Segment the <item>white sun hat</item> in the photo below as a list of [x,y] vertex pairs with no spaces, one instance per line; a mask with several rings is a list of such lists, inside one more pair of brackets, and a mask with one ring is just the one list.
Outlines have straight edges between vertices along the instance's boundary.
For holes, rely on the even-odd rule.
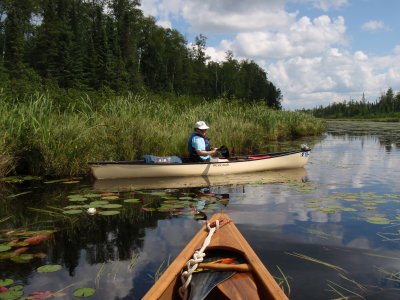
[[205,122],[203,121],[198,121],[197,123],[196,121],[195,128],[203,130],[208,129],[209,129],[209,128]]

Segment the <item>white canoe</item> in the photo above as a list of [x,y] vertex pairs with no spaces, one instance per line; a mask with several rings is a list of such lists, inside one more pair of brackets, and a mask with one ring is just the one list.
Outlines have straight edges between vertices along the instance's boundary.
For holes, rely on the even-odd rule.
[[302,182],[309,176],[304,168],[297,168],[295,169],[278,170],[236,174],[230,174],[222,176],[198,176],[174,177],[133,178],[111,179],[96,180],[93,185],[94,190],[101,192],[113,192],[155,189],[176,188],[208,187],[213,186],[237,186],[251,183],[255,183],[259,184],[264,183]]
[[145,163],[144,160],[136,161],[117,161],[91,162],[90,165],[93,176],[97,179],[139,178],[168,177],[209,176],[235,174],[273,170],[280,170],[304,167],[308,160],[310,151],[306,149],[288,151],[248,156],[244,157],[234,157],[227,159],[217,161],[193,163],[180,163],[176,164],[164,163]]

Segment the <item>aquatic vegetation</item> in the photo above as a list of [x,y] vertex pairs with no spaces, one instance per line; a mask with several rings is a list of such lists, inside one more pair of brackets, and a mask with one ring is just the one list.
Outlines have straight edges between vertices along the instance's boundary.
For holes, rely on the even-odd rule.
[[95,294],[96,290],[93,288],[89,288],[85,287],[87,288],[80,288],[76,290],[73,292],[73,296],[81,298],[88,297],[89,297]]
[[278,283],[278,284],[289,298],[291,291],[291,290],[289,282],[290,277],[286,276],[279,266],[276,266],[278,270],[281,275],[281,277],[273,276],[274,278]]
[[53,265],[49,264],[51,265],[45,265],[38,268],[37,267],[37,272],[42,273],[49,273],[56,272],[62,269],[62,266],[60,265]]
[[366,298],[354,291],[350,290],[345,287],[334,282],[330,280],[327,280],[329,289],[327,290],[333,292],[341,298],[338,299],[350,299],[355,296],[359,299],[364,299]]
[[131,198],[129,199],[125,199],[123,200],[125,204],[126,203],[140,203],[141,201],[140,199],[136,198]]
[[388,271],[384,269],[377,267],[376,268],[377,270],[383,274],[384,274],[386,279],[392,281],[399,283],[400,283],[400,271],[397,270],[393,271]]
[[137,253],[133,253],[133,251],[129,262],[128,268],[131,270],[134,269],[137,264],[139,260],[140,255]]
[[0,299],[5,299],[10,300],[19,299],[22,295],[23,297],[23,285],[15,285],[10,287],[5,291],[0,293]]
[[290,253],[286,252],[284,253],[301,259],[306,260],[310,262],[316,263],[324,266],[335,270],[341,272],[347,273],[348,272],[344,269],[340,267],[315,258],[299,253],[294,252]]
[[106,216],[111,216],[120,214],[120,211],[113,211],[109,210],[111,211],[101,211],[97,214],[101,215]]
[[[148,274],[149,277],[153,279],[154,283],[155,282],[160,278],[163,273],[168,267],[170,264],[170,262],[171,256],[169,255],[168,259],[163,261],[157,269],[154,275]],[[164,265],[165,263],[165,267]]]
[[380,215],[377,215],[369,217],[365,220],[369,223],[381,225],[385,225],[390,224],[390,220],[384,216]]

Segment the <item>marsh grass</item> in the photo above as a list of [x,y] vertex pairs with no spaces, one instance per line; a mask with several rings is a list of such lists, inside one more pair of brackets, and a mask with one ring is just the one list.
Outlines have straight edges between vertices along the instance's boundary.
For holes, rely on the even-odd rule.
[[129,160],[140,159],[144,154],[185,156],[187,139],[193,130],[193,124],[198,120],[205,120],[210,126],[209,135],[214,146],[225,145],[239,154],[262,151],[269,141],[285,140],[304,136],[321,134],[325,127],[325,122],[305,113],[270,110],[264,103],[243,104],[239,102],[229,102],[223,99],[198,102],[185,99],[167,99],[153,95],[99,96],[75,95],[75,98],[67,97],[65,101],[48,93],[35,93],[18,102],[13,99],[2,99],[0,106],[0,177],[14,172],[57,177],[64,176],[75,176],[88,173],[88,161],[113,160]]

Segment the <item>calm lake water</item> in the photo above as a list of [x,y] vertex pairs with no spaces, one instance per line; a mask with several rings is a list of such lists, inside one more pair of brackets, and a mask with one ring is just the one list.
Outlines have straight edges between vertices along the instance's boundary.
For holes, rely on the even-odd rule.
[[[90,299],[140,299],[162,272],[203,224],[202,217],[218,212],[228,213],[265,265],[277,279],[291,299],[331,299],[348,297],[352,299],[400,299],[400,123],[347,122],[330,122],[328,132],[321,137],[270,147],[284,150],[306,143],[313,148],[309,162],[304,169],[217,178],[151,181],[91,181],[79,179],[73,181],[45,182],[33,179],[17,183],[2,182],[0,187],[0,284],[10,288],[8,295],[13,299],[36,294],[42,297],[54,293],[60,299],[74,299],[73,293],[82,288],[92,288],[95,293]],[[95,207],[107,215],[90,215],[85,212],[88,207]],[[54,266],[43,270],[44,265]]]

